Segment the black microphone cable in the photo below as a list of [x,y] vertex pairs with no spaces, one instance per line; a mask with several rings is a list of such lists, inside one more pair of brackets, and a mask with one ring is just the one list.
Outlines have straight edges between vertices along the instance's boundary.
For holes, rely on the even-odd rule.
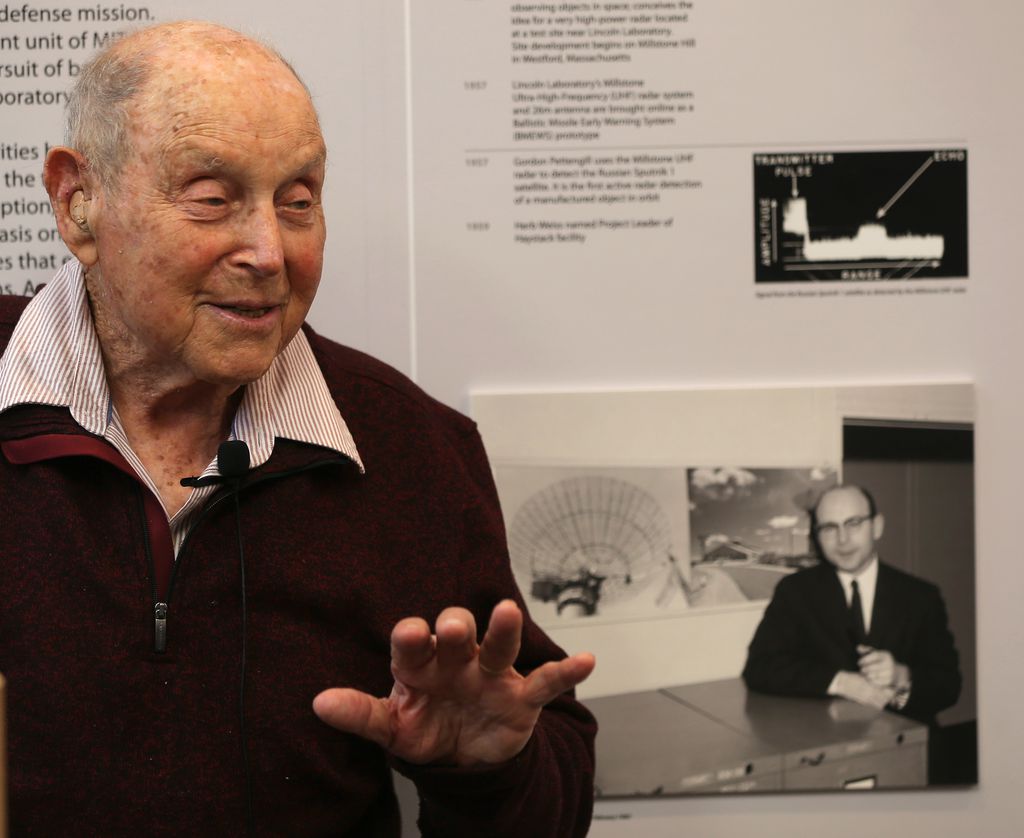
[[245,787],[246,835],[254,835],[254,825],[252,777],[249,758],[245,708],[245,696],[247,665],[247,607],[244,545],[242,535],[240,501],[241,478],[248,472],[250,464],[250,453],[246,442],[237,439],[224,442],[218,448],[217,463],[220,476],[185,478],[180,481],[182,485],[194,487],[220,484],[227,485],[233,499],[239,560],[240,582],[241,642],[239,697],[238,709],[240,746]]
[[249,758],[245,708],[245,699],[247,664],[247,606],[244,546],[242,535],[240,499],[241,478],[249,471],[250,453],[246,442],[237,439],[224,442],[219,446],[217,460],[220,474],[227,479],[233,499],[239,560],[240,584],[241,646],[239,696],[239,724],[242,761],[245,780],[246,816],[246,830],[248,835],[254,835],[253,795],[251,770]]

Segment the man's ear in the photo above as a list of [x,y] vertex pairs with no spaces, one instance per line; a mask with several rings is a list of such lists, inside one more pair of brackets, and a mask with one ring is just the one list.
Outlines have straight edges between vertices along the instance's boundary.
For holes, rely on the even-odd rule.
[[881,513],[877,513],[872,520],[873,536],[873,540],[878,540],[882,536],[884,529],[884,524],[885,522],[884,517]]
[[78,151],[65,147],[58,146],[49,149],[44,166],[43,180],[53,208],[58,229],[65,244],[86,268],[92,267],[99,259],[93,228],[95,213],[92,203],[91,181],[86,175],[87,162]]

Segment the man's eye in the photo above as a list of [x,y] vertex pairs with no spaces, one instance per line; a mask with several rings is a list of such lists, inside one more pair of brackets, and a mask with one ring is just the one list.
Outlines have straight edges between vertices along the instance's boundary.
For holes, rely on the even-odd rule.
[[314,196],[310,190],[304,184],[298,183],[293,183],[278,196],[279,206],[291,212],[299,212],[303,213],[308,211],[315,205]]
[[228,194],[224,186],[216,179],[203,177],[195,180],[185,185],[180,195],[180,200],[195,208],[202,208],[217,209],[225,207],[228,203]]

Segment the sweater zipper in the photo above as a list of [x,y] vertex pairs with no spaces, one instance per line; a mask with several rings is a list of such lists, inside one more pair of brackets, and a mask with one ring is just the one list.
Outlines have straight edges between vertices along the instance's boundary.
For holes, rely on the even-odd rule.
[[[158,654],[166,654],[169,607],[179,566],[185,554],[193,533],[212,510],[231,495],[227,490],[214,495],[204,507],[183,540],[171,569],[165,600],[161,600],[157,586],[155,568],[150,540],[150,532],[145,515],[144,500],[140,499],[143,503],[143,526],[144,542],[152,577],[154,632],[154,652]],[[270,481],[292,476],[319,468],[344,464],[345,460],[340,458],[336,460],[326,460],[310,464],[287,471],[259,477],[241,486],[238,491]]]
[[[151,575],[154,624],[154,652],[160,654],[166,652],[167,636],[167,623],[168,603],[161,600],[161,594],[157,586],[157,577],[151,542],[151,535],[145,505],[144,490],[140,485],[139,490],[142,513],[143,540]],[[166,599],[169,599],[169,591]]]
[[167,622],[168,604],[164,602],[156,602],[154,606],[154,652],[162,654],[166,651],[167,637]]

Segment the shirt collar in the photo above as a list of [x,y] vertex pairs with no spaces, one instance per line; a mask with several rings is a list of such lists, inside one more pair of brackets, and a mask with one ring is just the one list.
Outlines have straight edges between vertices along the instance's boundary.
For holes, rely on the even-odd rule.
[[28,403],[67,407],[78,424],[92,434],[103,435],[109,420],[110,396],[104,373],[100,347],[93,326],[79,263],[74,260],[65,264],[52,281],[46,284],[26,308],[0,361],[0,412],[15,405]]
[[261,378],[247,386],[232,425],[232,437],[245,441],[249,447],[252,468],[269,460],[275,438],[284,438],[332,449],[351,459],[365,473],[364,467],[351,434],[330,392],[304,332],[300,330],[280,354]]
[[863,599],[872,599],[876,584],[878,572],[878,560],[877,555],[872,557],[866,566],[856,575],[843,570],[836,569],[837,575],[849,600],[851,596],[851,587],[853,579],[857,581],[860,594]]
[[[112,420],[110,391],[106,381],[99,342],[93,324],[80,263],[73,259],[38,293],[25,310],[0,361],[0,412],[18,404],[30,403],[67,407],[75,421],[86,431],[103,437]],[[300,330],[261,378],[247,386],[232,424],[232,436],[249,444],[252,467],[267,461],[278,437],[328,448],[344,455],[365,471],[353,438],[328,389],[305,334]]]

